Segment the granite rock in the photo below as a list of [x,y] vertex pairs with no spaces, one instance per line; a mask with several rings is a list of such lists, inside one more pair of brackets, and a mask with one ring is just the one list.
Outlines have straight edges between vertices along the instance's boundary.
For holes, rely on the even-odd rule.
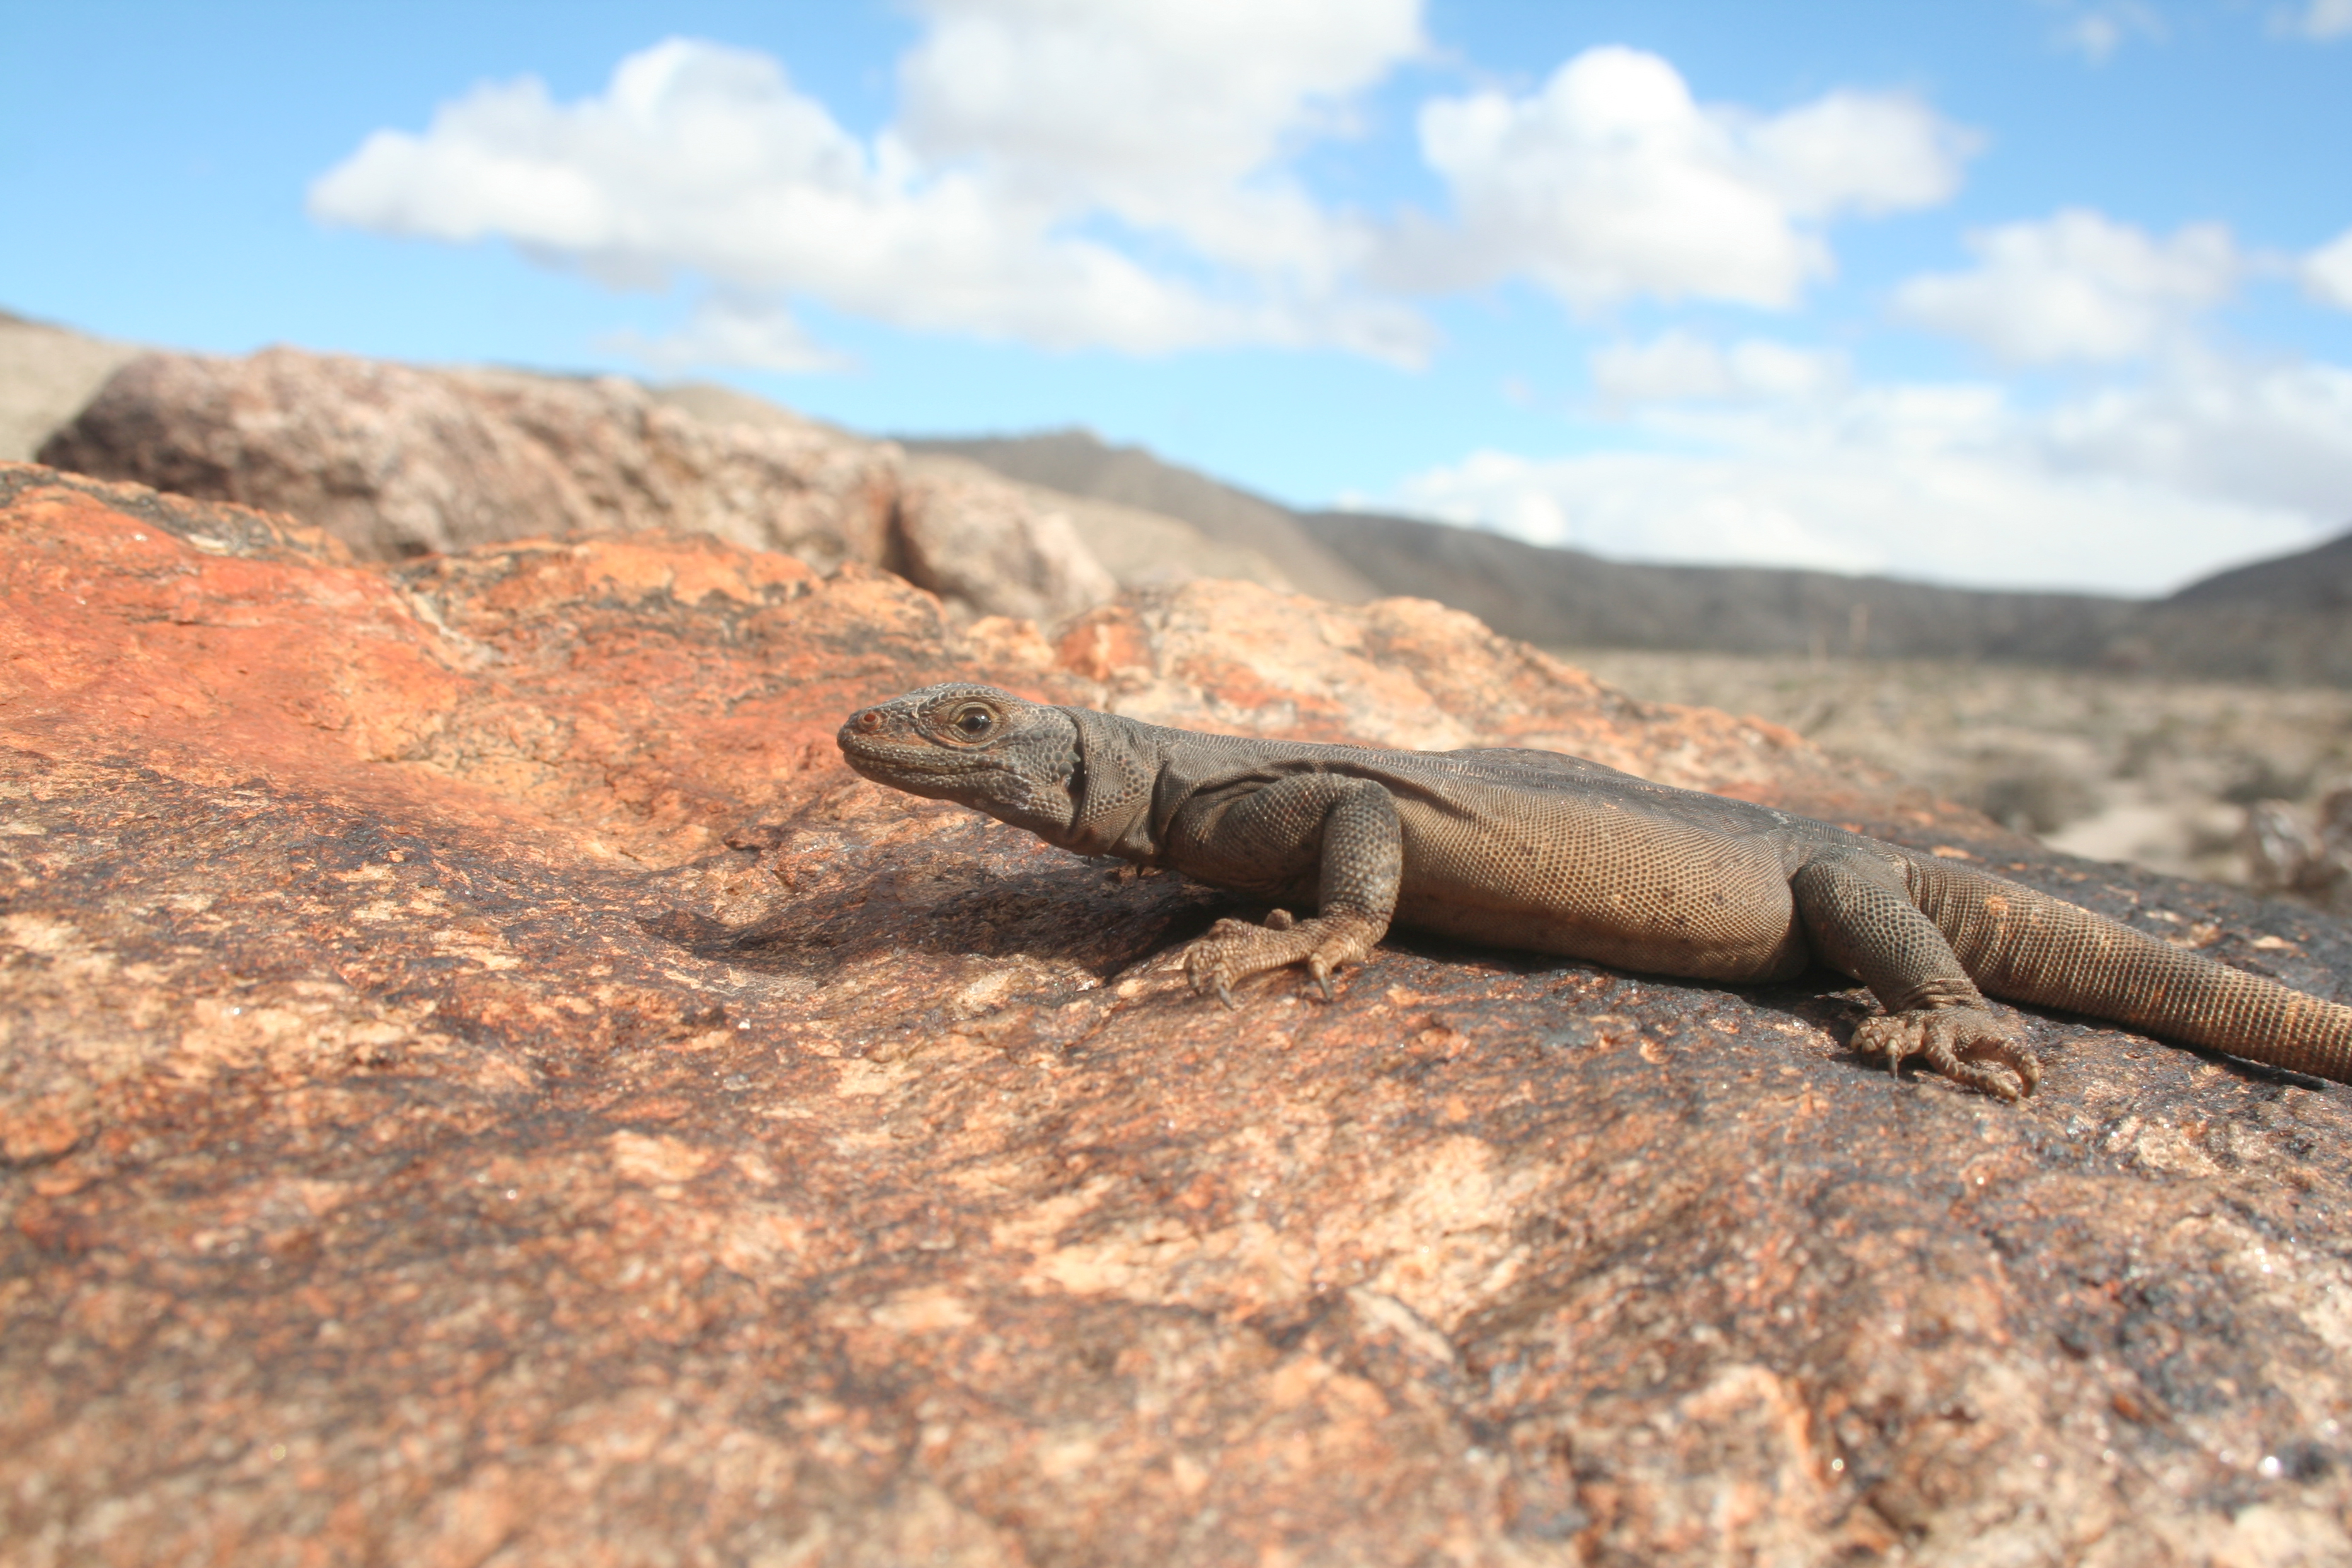
[[1100,498],[1076,495],[1001,474],[963,458],[909,449],[905,462],[909,489],[939,482],[965,489],[978,484],[993,496],[1009,492],[1026,503],[1027,511],[1049,529],[1066,528],[1122,591],[1160,588],[1204,578],[1246,581],[1284,592],[1314,592],[1283,571],[1267,553],[1245,543],[1213,539],[1187,521]]
[[1119,587],[1062,514],[1028,488],[965,464],[956,472],[719,387],[646,388],[622,377],[562,378],[500,370],[438,370],[275,348],[241,360],[151,352],[121,367],[81,412],[42,444],[41,460],[57,468],[295,515],[345,542],[363,559],[399,560],[533,535],[583,536],[646,531],[703,532],[749,548],[789,552],[824,572],[848,561],[891,568],[942,595],[961,612],[1062,619],[1115,596]]
[[2021,1017],[2051,1070],[2021,1108],[1869,1068],[1844,1044],[1863,1005],[1835,981],[1734,991],[1406,936],[1320,1003],[1267,978],[1233,1012],[1187,994],[1165,957],[1231,904],[1210,890],[1066,855],[971,813],[882,791],[841,766],[830,734],[857,704],[951,677],[1204,727],[1410,744],[1535,743],[1821,813],[2002,869],[2221,956],[2340,996],[2352,947],[2325,915],[2059,858],[1758,721],[1636,702],[1456,613],[1407,600],[1345,609],[1243,584],[1194,583],[1094,610],[1051,640],[1024,619],[952,620],[934,597],[853,560],[830,572],[699,535],[496,541],[400,565],[356,561],[292,520],[0,465],[0,1532],[10,1563],[2325,1563],[2351,1554],[2352,1255],[2347,1092],[2053,1015]]
[[961,473],[934,468],[908,473],[900,485],[897,518],[900,568],[906,576],[950,600],[1005,616],[1056,623],[1116,597],[1121,586],[1082,541],[1066,514],[1037,507],[1022,489],[981,470]]
[[240,360],[152,352],[121,367],[79,416],[43,444],[40,461],[62,468],[293,514],[327,530],[365,558],[397,559],[531,535],[669,530],[707,531],[756,548],[789,551],[825,567],[851,559],[878,563],[887,550],[895,472],[887,452],[821,429],[712,426],[619,378],[566,380],[514,373],[440,371],[276,347]]
[[30,321],[0,309],[0,460],[22,461],[33,458],[43,441],[83,407],[113,373],[141,352],[136,346],[90,337],[54,324]]

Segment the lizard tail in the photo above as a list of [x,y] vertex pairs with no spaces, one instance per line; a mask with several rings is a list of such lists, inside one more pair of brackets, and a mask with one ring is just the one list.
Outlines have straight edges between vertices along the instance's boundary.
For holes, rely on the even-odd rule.
[[1946,936],[1964,968],[1984,991],[2002,998],[2094,1015],[2158,1035],[2301,1073],[2352,1083],[2352,1009],[2208,959],[2059,899],[1969,868],[1921,858],[1909,861],[1913,898]]

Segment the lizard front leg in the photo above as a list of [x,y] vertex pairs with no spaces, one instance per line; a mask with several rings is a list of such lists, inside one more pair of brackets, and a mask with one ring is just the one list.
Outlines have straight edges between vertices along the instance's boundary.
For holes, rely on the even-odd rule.
[[1953,1080],[2012,1101],[2032,1091],[2041,1078],[2040,1063],[2024,1043],[1990,1008],[1937,925],[1912,902],[1902,872],[1868,851],[1841,847],[1819,853],[1791,877],[1790,887],[1815,957],[1862,981],[1876,995],[1885,1012],[1858,1024],[1853,1040],[1857,1051],[1888,1058],[1891,1068],[1916,1055]]
[[1316,873],[1318,914],[1301,921],[1278,909],[1263,927],[1227,918],[1185,950],[1184,969],[1195,991],[1214,993],[1231,1006],[1233,984],[1252,974],[1301,963],[1328,1001],[1335,998],[1331,977],[1342,965],[1362,963],[1390,926],[1404,867],[1402,826],[1388,792],[1372,781],[1328,774],[1303,774],[1182,814],[1172,826],[1181,849],[1229,870],[1228,885],[1281,886],[1300,881],[1310,868]]

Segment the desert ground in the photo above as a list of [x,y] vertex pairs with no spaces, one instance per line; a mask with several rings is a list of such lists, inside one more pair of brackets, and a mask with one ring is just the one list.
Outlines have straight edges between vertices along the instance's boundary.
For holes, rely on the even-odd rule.
[[1643,700],[1721,708],[1784,724],[1826,748],[1875,763],[2075,855],[2242,886],[2251,880],[2243,837],[2248,806],[2278,799],[2307,808],[2352,773],[2352,690],[2177,682],[2118,674],[1958,662],[1751,657],[1613,649],[1554,649],[1561,657]]

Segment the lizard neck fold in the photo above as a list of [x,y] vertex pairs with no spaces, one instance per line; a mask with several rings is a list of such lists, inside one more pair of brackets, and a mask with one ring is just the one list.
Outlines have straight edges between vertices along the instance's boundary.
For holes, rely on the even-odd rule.
[[1077,728],[1081,764],[1076,816],[1063,846],[1079,854],[1117,856],[1141,864],[1155,863],[1159,848],[1153,830],[1153,799],[1162,761],[1132,721],[1089,709],[1063,709]]

